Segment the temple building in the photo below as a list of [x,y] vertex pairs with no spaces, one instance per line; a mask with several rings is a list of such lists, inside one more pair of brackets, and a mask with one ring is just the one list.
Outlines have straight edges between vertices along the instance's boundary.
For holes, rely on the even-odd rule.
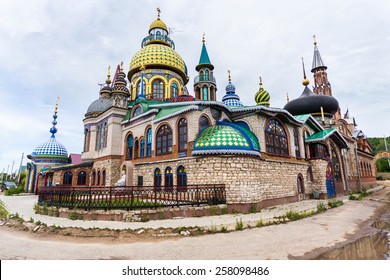
[[[224,94],[221,101],[217,100],[217,83],[213,73],[214,67],[209,56],[203,35],[199,64],[193,66],[198,73],[193,82],[193,95],[188,92],[189,79],[185,62],[176,51],[174,41],[170,38],[167,26],[161,19],[159,11],[157,19],[152,22],[138,52],[131,58],[126,76],[123,63],[118,65],[111,81],[111,68],[108,68],[106,83],[100,90],[99,98],[91,103],[87,109],[84,120],[84,140],[81,162],[70,162],[66,149],[55,152],[55,162],[47,151],[40,152],[39,147],[31,154],[30,175],[32,185],[87,186],[114,186],[120,184],[128,186],[152,186],[162,188],[207,184],[224,184],[226,189],[226,203],[236,209],[247,209],[251,204],[262,208],[272,205],[312,198],[313,191],[326,198],[341,195],[375,179],[371,149],[362,131],[356,129],[356,122],[346,113],[342,119],[338,101],[333,95],[324,64],[315,41],[312,71],[314,78],[314,87],[310,90],[304,67],[303,91],[301,95],[281,108],[272,107],[271,94],[264,88],[262,78],[257,92],[250,93],[254,96],[253,104],[243,104],[240,99],[241,91],[234,86],[234,73],[228,72]],[[51,169],[47,180],[37,181],[35,174],[41,173],[44,177],[44,171],[34,171],[39,165]],[[52,131],[51,146],[63,146],[56,142]],[[219,77],[220,82],[227,77]],[[29,187],[32,192],[37,189]]]

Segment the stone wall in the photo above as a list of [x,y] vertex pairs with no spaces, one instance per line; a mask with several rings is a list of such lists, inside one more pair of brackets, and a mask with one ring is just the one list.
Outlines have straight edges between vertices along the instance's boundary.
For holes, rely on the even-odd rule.
[[[143,185],[153,185],[153,176],[155,168],[159,168],[162,172],[162,182],[164,185],[164,172],[166,167],[171,167],[174,173],[174,184],[177,185],[177,179],[176,172],[179,165],[183,165],[187,171],[187,182],[189,185],[194,184],[226,184],[227,204],[245,204],[258,203],[262,201],[277,199],[285,197],[298,197],[297,179],[298,174],[302,174],[306,185],[306,172],[309,166],[308,163],[266,160],[262,160],[256,157],[242,156],[211,156],[207,157],[193,157],[177,160],[169,160],[151,163],[135,164],[134,168],[133,185],[137,185],[137,176],[143,176]],[[312,192],[306,188],[304,188],[307,195]]]

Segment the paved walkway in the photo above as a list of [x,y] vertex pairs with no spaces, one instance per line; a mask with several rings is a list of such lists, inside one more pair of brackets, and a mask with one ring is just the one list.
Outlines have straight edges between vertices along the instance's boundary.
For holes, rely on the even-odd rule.
[[[154,220],[146,222],[129,222],[107,221],[94,221],[72,220],[65,218],[52,217],[44,215],[35,214],[33,209],[34,205],[37,201],[37,195],[5,196],[1,193],[0,199],[4,202],[10,213],[15,214],[17,213],[27,221],[33,218],[35,222],[40,221],[50,226],[52,225],[64,227],[97,228],[122,229],[130,229],[134,230],[144,228],[150,228],[154,229],[163,228],[192,227],[203,227],[213,229],[219,229],[223,226],[229,229],[234,229],[238,220],[239,222],[241,219],[244,225],[249,224],[253,226],[260,220],[265,222],[284,215],[289,211],[299,212],[316,210],[318,203],[322,202],[327,203],[325,200],[308,200],[262,209],[260,212],[251,214],[229,214],[217,216],[211,216],[191,218],[178,218],[162,220]],[[347,196],[337,197],[337,200],[342,200],[345,204],[349,201]],[[378,186],[369,191],[377,191],[384,187]]]

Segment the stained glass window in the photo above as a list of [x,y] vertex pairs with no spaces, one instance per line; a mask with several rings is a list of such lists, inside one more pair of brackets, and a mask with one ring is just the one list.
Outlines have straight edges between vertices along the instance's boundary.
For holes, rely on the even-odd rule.
[[160,190],[161,188],[161,170],[158,168],[156,168],[154,172],[154,184],[155,190]]
[[141,139],[140,144],[140,158],[143,158],[145,155],[145,140],[143,139]]
[[134,159],[138,158],[139,146],[139,142],[137,139],[134,143]]
[[131,135],[129,135],[127,139],[127,159],[130,160],[132,159],[133,155],[133,136]]
[[82,171],[78,174],[77,186],[78,185],[86,185],[86,172]]
[[173,187],[173,172],[171,167],[167,167],[165,170],[165,190],[168,191],[172,191]]
[[171,85],[171,97],[175,97],[175,99],[178,95],[178,86],[176,82],[173,82]]
[[63,180],[63,185],[70,185],[71,187],[72,183],[72,178],[73,176],[71,172],[68,171],[64,173]]
[[156,155],[158,155],[167,154],[172,152],[172,132],[171,128],[167,125],[162,125],[157,132],[156,139]]
[[301,158],[301,156],[299,146],[299,141],[298,132],[297,128],[294,128],[294,140],[295,152],[296,158]]
[[207,69],[205,72],[205,80],[208,81],[209,79],[209,72]]
[[202,91],[203,89],[203,100],[208,100],[208,90],[207,86],[203,86]]
[[151,157],[152,153],[152,130],[150,127],[147,131],[147,146],[146,155],[147,157]]
[[83,151],[85,152],[89,151],[89,139],[90,133],[88,129],[89,128],[85,128],[84,133],[84,147]]
[[288,148],[288,141],[286,133],[283,127],[279,121],[275,119],[271,119],[267,122],[265,130],[266,146],[266,151],[271,154],[278,155],[288,156],[289,155]]
[[161,79],[157,79],[153,81],[152,88],[152,92],[153,98],[157,98],[162,99],[164,98],[164,83]]
[[142,108],[143,107],[140,106],[136,107],[135,111],[134,109],[133,117],[135,117],[141,114],[142,112]]
[[187,181],[187,176],[185,167],[181,165],[181,166],[178,167],[177,172],[177,183],[178,191],[186,191]]
[[178,128],[179,134],[179,152],[182,152],[187,150],[187,122],[185,118],[183,118],[179,120]]
[[208,127],[210,126],[208,118],[204,116],[202,116],[199,121],[199,131],[203,130],[203,129]]
[[[140,80],[137,84],[136,91],[137,95],[140,95],[141,89],[141,82]],[[143,82],[142,89],[143,95],[145,95],[146,87],[144,79]]]
[[318,143],[313,143],[309,145],[310,154],[310,158],[316,158],[325,159],[329,159],[329,156],[327,148],[325,145]]
[[337,154],[333,148],[332,149],[332,159],[333,167],[334,179],[337,181],[342,181],[341,171],[340,166],[339,160],[337,156]]

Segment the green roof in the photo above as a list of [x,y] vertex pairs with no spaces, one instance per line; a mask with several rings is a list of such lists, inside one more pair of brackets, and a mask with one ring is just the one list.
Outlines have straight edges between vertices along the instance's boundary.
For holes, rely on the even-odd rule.
[[205,44],[204,42],[202,47],[201,54],[199,62],[199,65],[203,65],[206,64],[211,65],[211,64],[208,54]]
[[174,113],[182,110],[190,106],[178,106],[176,107],[169,107],[160,109],[160,110],[157,114],[155,118],[155,120],[165,117]]
[[309,114],[305,114],[303,115],[295,115],[294,118],[299,121],[302,122],[306,122],[307,120],[311,115]]
[[315,142],[322,141],[326,139],[333,134],[336,130],[334,128],[330,128],[323,131],[318,132],[305,139],[305,142]]

